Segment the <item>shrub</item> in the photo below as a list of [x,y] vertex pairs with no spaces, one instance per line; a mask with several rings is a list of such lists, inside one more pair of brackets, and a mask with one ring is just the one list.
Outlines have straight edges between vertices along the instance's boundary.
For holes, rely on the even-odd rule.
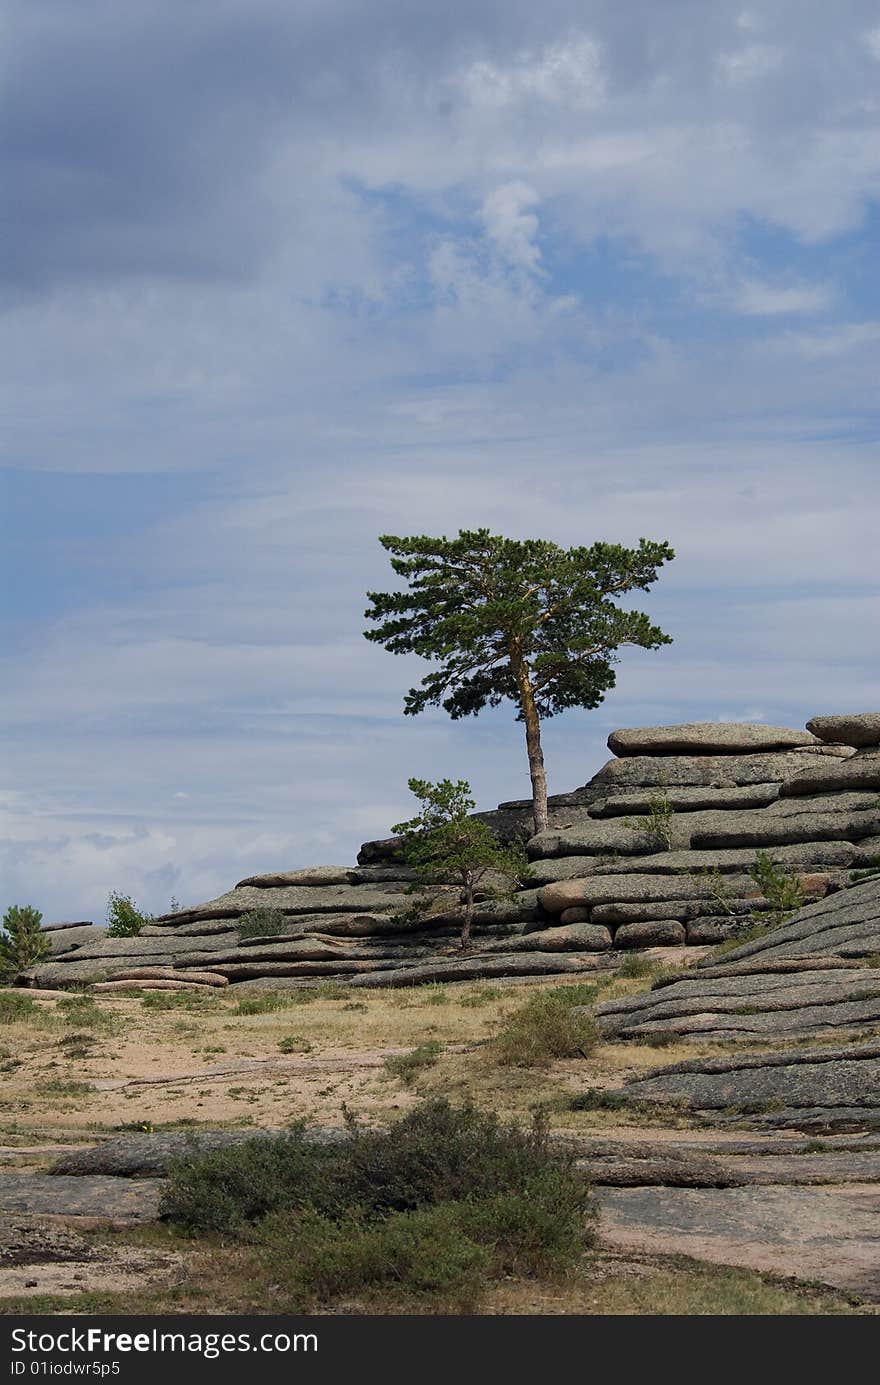
[[675,812],[665,790],[660,790],[649,798],[648,803],[649,810],[647,815],[634,820],[625,819],[623,825],[630,830],[646,834],[653,837],[658,847],[665,851],[671,850],[673,842],[673,824]]
[[641,956],[635,952],[625,957],[618,970],[617,975],[623,979],[640,979],[652,975],[656,969],[656,964],[652,959]]
[[152,918],[139,910],[130,896],[114,891],[108,896],[107,917],[107,937],[124,937],[137,936],[145,926],[153,922]]
[[419,1045],[408,1053],[391,1056],[385,1060],[384,1067],[392,1075],[398,1078],[406,1085],[410,1085],[421,1072],[436,1064],[442,1051],[442,1045],[435,1039]]
[[548,1067],[554,1060],[588,1056],[598,1041],[598,1032],[591,1016],[566,1003],[555,992],[545,992],[532,997],[509,1017],[489,1046],[497,1062],[503,1065],[525,1067]]
[[278,1043],[278,1047],[281,1052],[287,1054],[299,1052],[307,1053],[312,1051],[312,1044],[302,1036],[296,1035],[289,1035],[282,1038]]
[[0,934],[0,982],[12,980],[17,973],[45,958],[49,953],[49,942],[40,927],[42,916],[41,912],[31,906],[12,905],[7,909],[2,921],[4,932]]
[[63,998],[58,1003],[58,1012],[65,1022],[82,1028],[107,1029],[113,1027],[115,1022],[113,1016],[100,1008],[90,996],[79,995]]
[[443,1204],[414,1211],[393,1214],[379,1223],[339,1223],[317,1213],[302,1214],[294,1223],[283,1213],[267,1218],[260,1229],[258,1258],[273,1280],[283,1285],[301,1308],[343,1294],[391,1288],[419,1296],[438,1296],[454,1302],[460,1309],[477,1302],[492,1258],[490,1248],[478,1244],[462,1229],[460,1211],[456,1204]]
[[251,1015],[275,1012],[292,1003],[283,993],[276,991],[247,996],[239,1000],[234,1013],[240,1015]]
[[0,991],[0,1023],[12,1023],[32,1017],[37,1011],[37,1005],[33,998],[20,991]]
[[242,916],[237,925],[238,933],[240,939],[275,936],[289,932],[292,926],[281,909],[262,907],[251,911]]
[[777,926],[788,919],[805,901],[805,894],[798,876],[787,875],[783,869],[775,866],[769,853],[758,850],[754,865],[749,869],[749,874],[759,887],[771,906],[770,912],[763,916],[769,927]]
[[574,1154],[549,1139],[544,1121],[537,1118],[529,1131],[504,1123],[493,1113],[482,1113],[469,1106],[455,1108],[442,1098],[426,1101],[382,1130],[364,1130],[349,1119],[348,1139],[331,1144],[310,1141],[302,1124],[277,1137],[259,1137],[235,1146],[189,1157],[174,1164],[163,1200],[163,1214],[192,1231],[231,1231],[274,1212],[306,1207],[338,1220],[353,1216],[366,1220],[452,1201],[477,1201],[527,1189],[550,1168],[575,1179],[579,1188],[585,1187],[573,1168]]

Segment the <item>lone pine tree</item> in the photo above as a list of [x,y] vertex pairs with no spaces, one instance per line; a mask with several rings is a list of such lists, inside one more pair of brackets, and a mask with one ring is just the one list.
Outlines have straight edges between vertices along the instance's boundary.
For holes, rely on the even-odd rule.
[[364,636],[395,654],[415,653],[440,665],[405,695],[404,714],[416,715],[430,705],[440,705],[454,720],[510,699],[525,727],[536,833],[548,827],[546,779],[541,742],[541,721],[571,707],[595,708],[615,683],[616,652],[626,644],[652,650],[672,640],[642,612],[620,608],[616,599],[634,590],[647,590],[657,577],[659,566],[675,556],[668,543],[641,539],[635,549],[602,542],[565,549],[544,540],[510,540],[483,529],[459,532],[456,538],[380,536],[380,543],[391,555],[391,567],[408,585],[406,592],[367,593],[370,605],[364,616],[378,625]]

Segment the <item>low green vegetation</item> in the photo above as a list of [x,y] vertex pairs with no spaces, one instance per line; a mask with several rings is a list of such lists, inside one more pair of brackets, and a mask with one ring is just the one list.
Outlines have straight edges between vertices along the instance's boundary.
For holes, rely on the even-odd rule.
[[291,932],[292,925],[280,909],[262,907],[251,911],[242,916],[236,925],[240,941],[257,937],[271,937]]
[[772,928],[784,922],[804,904],[806,896],[799,878],[795,875],[786,873],[782,868],[775,865],[769,853],[765,851],[757,851],[754,865],[750,868],[749,873],[771,906],[765,917],[767,926]]
[[630,830],[646,834],[654,839],[659,849],[665,851],[671,850],[673,845],[673,824],[675,813],[666,791],[661,789],[648,799],[648,814],[636,819],[625,819],[623,825]]
[[556,1060],[589,1056],[598,1041],[598,1032],[594,1021],[590,1015],[577,1008],[577,1003],[566,998],[567,987],[535,994],[508,1017],[485,1049],[499,1065],[532,1068],[548,1067]]
[[277,1138],[257,1138],[240,1145],[179,1161],[172,1169],[161,1213],[188,1234],[219,1236],[245,1246],[257,1273],[284,1292],[289,1311],[302,1310],[344,1295],[381,1293],[435,1299],[464,1310],[476,1306],[487,1283],[512,1275],[557,1276],[573,1269],[593,1242],[596,1211],[590,1191],[574,1167],[574,1156],[549,1139],[545,1123],[537,1118],[528,1132],[469,1107],[455,1108],[442,1099],[425,1102],[383,1130],[365,1130],[349,1118],[347,1138],[330,1144],[312,1141],[302,1125]]
[[421,1044],[405,1054],[393,1055],[385,1060],[384,1067],[389,1074],[396,1077],[406,1085],[412,1084],[416,1077],[429,1067],[435,1066],[444,1046],[434,1039]]
[[3,932],[0,932],[0,984],[9,983],[22,970],[46,958],[50,952],[48,940],[41,930],[42,913],[34,907],[12,905],[7,909],[2,921]]
[[[502,846],[488,824],[473,816],[476,808],[468,782],[444,779],[434,783],[411,777],[407,786],[420,802],[420,811],[411,819],[393,826],[392,831],[401,837],[403,858],[416,874],[416,883],[408,889],[418,897],[410,914],[415,917],[430,910],[436,904],[436,895],[429,892],[431,886],[455,884],[459,887],[463,908],[460,941],[462,949],[469,946],[478,892],[484,897],[513,893],[518,883],[528,877],[529,869],[524,845],[520,840]],[[499,878],[507,881],[506,890],[496,883]]]
[[137,936],[145,926],[152,924],[153,918],[139,910],[130,896],[114,891],[108,896],[107,917],[107,937],[124,937]]
[[2,990],[0,994],[0,1024],[9,1024],[26,1020],[35,1016],[39,1012],[35,1000],[24,992],[12,990]]

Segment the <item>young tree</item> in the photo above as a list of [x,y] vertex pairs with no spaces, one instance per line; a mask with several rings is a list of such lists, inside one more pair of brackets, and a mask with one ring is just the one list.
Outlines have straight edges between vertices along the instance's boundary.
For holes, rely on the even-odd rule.
[[20,971],[46,957],[49,952],[49,944],[40,927],[42,916],[41,912],[31,906],[13,906],[9,907],[2,920],[4,932],[0,934],[0,982],[9,981]]
[[391,554],[392,569],[408,582],[408,591],[388,593],[369,592],[366,618],[378,624],[364,635],[396,654],[415,653],[440,665],[405,695],[404,713],[414,716],[430,705],[441,705],[454,720],[511,699],[517,707],[517,719],[524,721],[536,833],[548,827],[546,780],[541,742],[541,721],[573,706],[595,708],[615,682],[616,650],[627,644],[651,650],[672,641],[641,612],[620,608],[616,599],[634,590],[646,590],[657,578],[659,565],[675,557],[670,544],[640,539],[637,549],[602,542],[566,550],[543,540],[512,541],[484,530],[460,531],[457,538],[380,536],[380,543]]
[[402,836],[404,858],[416,871],[422,887],[454,881],[460,885],[464,902],[464,914],[460,939],[461,948],[468,948],[475,909],[475,896],[488,873],[505,875],[513,885],[528,874],[527,858],[521,842],[502,847],[487,824],[472,816],[476,806],[470,795],[470,785],[465,781],[440,780],[436,784],[411,777],[407,786],[420,801],[422,809],[415,817],[392,827],[393,834]]

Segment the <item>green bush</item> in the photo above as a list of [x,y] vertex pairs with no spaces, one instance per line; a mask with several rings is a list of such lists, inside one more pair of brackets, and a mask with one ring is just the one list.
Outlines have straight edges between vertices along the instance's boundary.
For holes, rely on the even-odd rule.
[[0,983],[11,980],[22,970],[42,960],[49,955],[50,950],[48,940],[41,930],[42,913],[33,907],[12,905],[7,910],[2,919],[3,931],[0,935]]
[[316,1213],[305,1213],[292,1222],[288,1214],[276,1214],[266,1219],[259,1230],[257,1259],[273,1281],[283,1286],[299,1309],[345,1294],[394,1288],[416,1296],[441,1297],[460,1309],[472,1306],[478,1299],[492,1259],[491,1250],[469,1238],[462,1228],[458,1205],[443,1204],[414,1211],[394,1214],[378,1222],[338,1222]]
[[652,975],[657,969],[657,964],[651,959],[632,952],[626,956],[618,969],[617,974],[621,979],[640,979]]
[[486,1047],[498,1063],[505,1066],[530,1067],[547,1067],[555,1060],[588,1056],[598,1041],[598,1032],[592,1018],[564,1001],[556,991],[547,991],[534,996],[507,1018],[503,1026]]
[[421,1072],[436,1064],[442,1051],[442,1046],[436,1039],[421,1044],[407,1053],[390,1057],[385,1060],[384,1067],[392,1075],[398,1078],[406,1085],[410,1085]]
[[106,1030],[114,1027],[115,1021],[113,1016],[101,1008],[90,996],[83,995],[62,998],[58,1003],[58,1013],[67,1023],[84,1029],[89,1028]]
[[284,993],[276,991],[243,997],[238,1002],[234,1013],[240,1015],[251,1015],[275,1012],[284,1008],[293,1003]]
[[765,851],[757,851],[754,865],[749,869],[749,874],[759,887],[771,906],[770,911],[761,916],[761,921],[766,923],[768,927],[774,927],[786,921],[805,901],[805,894],[799,878],[795,875],[787,875],[784,869],[775,865],[769,853]]
[[38,1008],[33,998],[22,992],[13,990],[0,991],[0,1023],[12,1023],[27,1019],[35,1015]]
[[137,936],[145,926],[153,922],[152,917],[141,912],[130,896],[114,891],[108,896],[107,917],[107,937],[124,937]]
[[279,1137],[254,1139],[232,1147],[180,1160],[172,1167],[161,1213],[190,1232],[230,1234],[249,1244],[271,1283],[283,1285],[297,1306],[345,1293],[394,1287],[411,1294],[474,1300],[485,1276],[561,1273],[571,1268],[592,1242],[595,1207],[588,1187],[574,1167],[574,1153],[551,1140],[541,1118],[526,1132],[470,1107],[454,1108],[444,1100],[426,1101],[384,1130],[364,1130],[349,1120],[348,1138],[332,1143],[311,1141],[302,1125]]
[[292,928],[291,923],[280,909],[261,907],[244,914],[236,925],[240,940],[252,938],[275,936],[290,932]]

